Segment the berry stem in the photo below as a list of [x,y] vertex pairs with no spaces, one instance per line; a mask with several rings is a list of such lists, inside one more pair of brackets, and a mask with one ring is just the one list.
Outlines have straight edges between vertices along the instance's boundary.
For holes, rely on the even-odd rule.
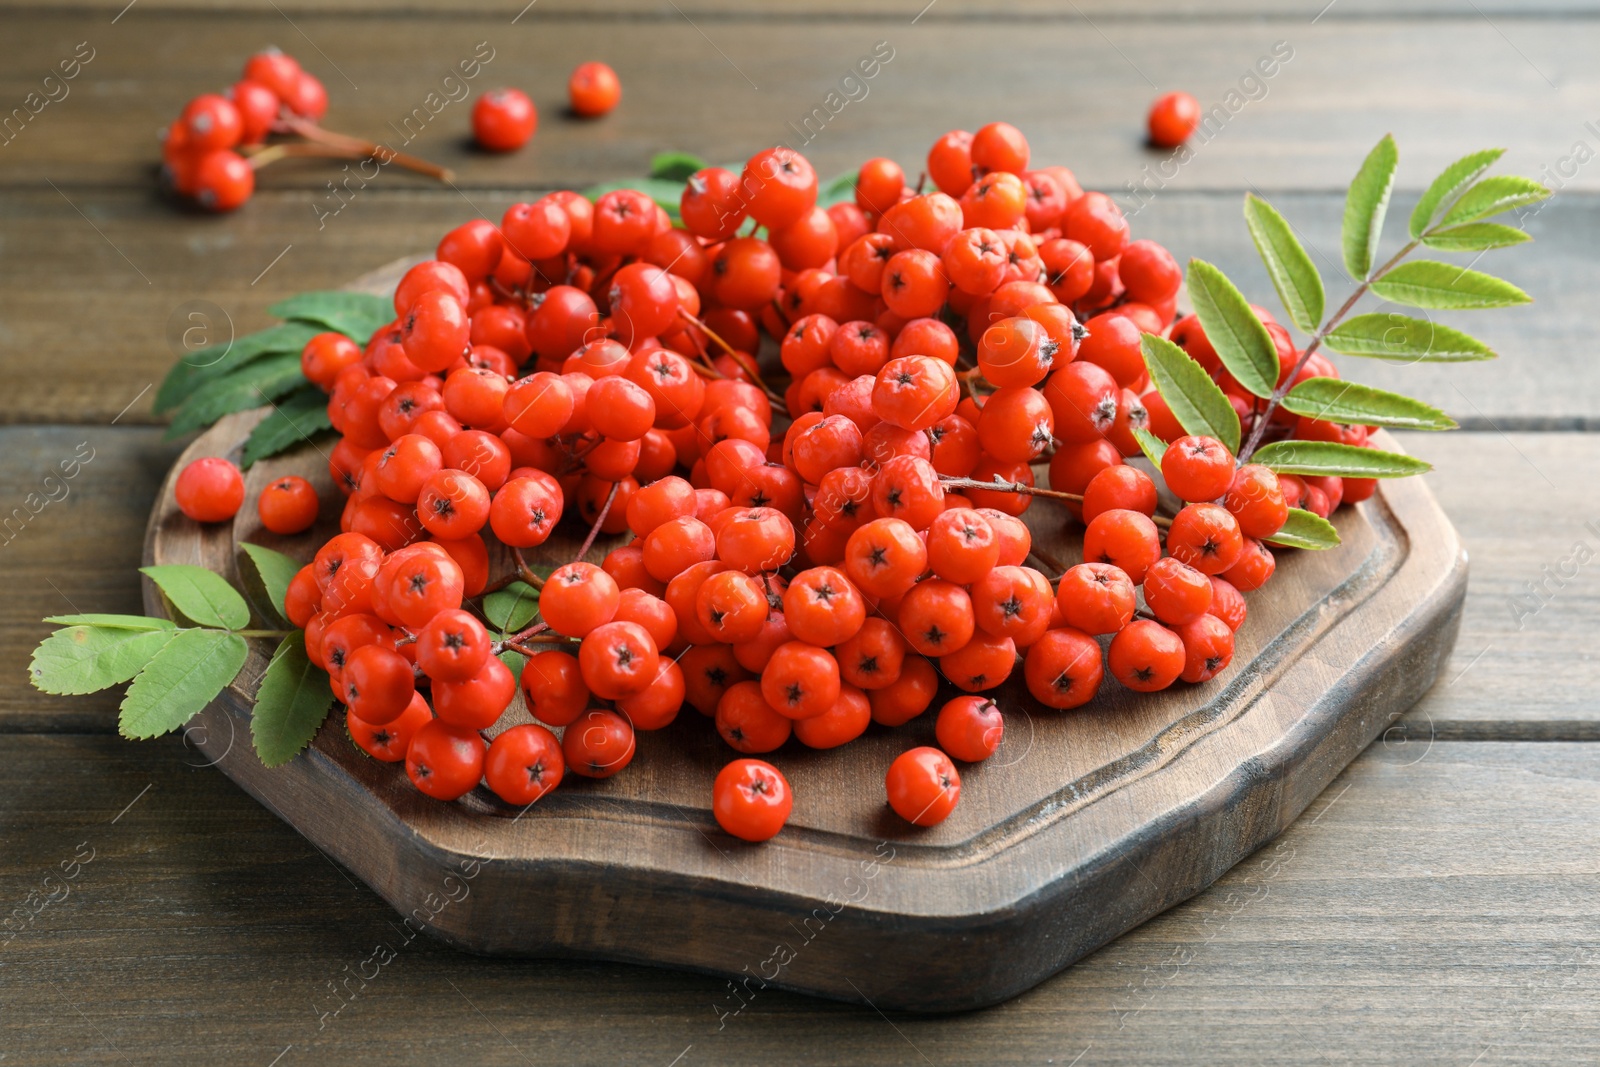
[[520,548],[513,547],[512,551],[514,559],[522,579],[529,585],[536,589],[543,589],[544,579],[535,572],[526,561]]
[[976,489],[1045,497],[1079,503],[1083,501],[1083,495],[1032,486],[1019,482],[1006,482],[997,478],[992,481],[946,476],[941,476],[940,481],[946,488],[961,489]]
[[582,546],[575,556],[574,560],[581,560],[585,558],[600,533],[601,527],[606,518],[619,490],[620,483],[613,483],[605,501],[601,507]]
[[354,154],[347,158],[373,158],[381,165],[393,163],[443,182],[452,182],[455,176],[451,170],[414,156],[399,152],[376,142],[326,130],[315,123],[284,112],[279,118],[279,124],[288,131],[298,134],[311,142],[341,148]]
[[284,630],[238,630],[233,632],[239,636],[249,638],[253,637],[268,638],[282,638],[287,636],[296,631]]
[[1045,565],[1049,570],[1059,577],[1068,569],[1064,563],[1045,550],[1035,545],[1030,548],[1030,554]]
[[1325,339],[1349,313],[1374,282],[1382,277],[1421,244],[1420,239],[1409,242],[1379,268],[1364,278],[1341,307],[1314,333],[1289,374],[1274,390],[1267,400],[1265,408],[1255,419],[1251,434],[1238,456],[1238,465],[1245,464],[1261,442],[1272,416],[1294,384],[1296,378]]
[[548,624],[542,621],[532,625],[516,634],[510,636],[506,641],[515,641],[520,642],[529,640],[549,629]]
[[770,387],[762,377],[754,359],[750,356],[733,348],[730,344],[709,328],[703,320],[680,308],[679,315],[702,332],[750,375],[755,384],[774,402],[784,402],[784,398]]

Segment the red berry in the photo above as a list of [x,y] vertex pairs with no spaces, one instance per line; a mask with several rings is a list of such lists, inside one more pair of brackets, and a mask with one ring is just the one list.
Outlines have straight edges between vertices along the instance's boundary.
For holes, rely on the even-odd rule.
[[1158,620],[1171,626],[1180,626],[1202,616],[1210,609],[1213,593],[1209,577],[1172,557],[1166,557],[1157,561],[1147,571],[1143,585],[1147,605]]
[[713,787],[713,813],[719,825],[727,832],[746,841],[756,842],[768,840],[782,829],[792,809],[793,798],[789,783],[775,767],[761,760],[739,759],[728,764],[717,774]]
[[1225,508],[1215,504],[1199,503],[1186,506],[1174,518],[1167,535],[1167,551],[1174,557],[1207,575],[1222,574],[1238,561],[1243,550],[1243,538],[1236,520]]
[[1171,92],[1159,97],[1152,106],[1148,118],[1149,135],[1151,143],[1159,147],[1175,147],[1185,142],[1198,126],[1202,110],[1196,98],[1186,92]]
[[1002,741],[1004,726],[998,707],[992,699],[979,696],[956,697],[942,707],[936,719],[935,732],[940,747],[952,758],[966,762],[979,762],[994,754]]
[[1139,692],[1154,692],[1167,688],[1180,676],[1185,664],[1184,646],[1177,634],[1158,623],[1147,619],[1136,619],[1113,638],[1108,653],[1108,661],[1111,672],[1124,686]]
[[579,116],[588,118],[603,115],[613,109],[620,100],[622,93],[620,81],[614,70],[604,62],[591,61],[580,64],[569,77],[568,88],[572,109]]
[[1075,629],[1057,628],[1048,631],[1027,650],[1024,666],[1024,678],[1030,694],[1048,707],[1064,709],[1080,706],[1094,697],[1104,675],[1100,645],[1087,634]]
[[903,753],[892,762],[886,775],[886,790],[890,806],[903,818],[917,826],[932,826],[944,820],[953,811],[959,798],[961,785],[959,773],[946,755],[937,749],[929,747],[919,747]]
[[1187,436],[1174,441],[1163,454],[1161,468],[1164,480],[1175,495],[1184,501],[1197,502],[1216,500],[1227,492],[1234,479],[1234,457],[1222,443],[1208,436]]
[[568,768],[580,776],[599,779],[612,776],[627,766],[635,754],[635,733],[628,720],[615,712],[601,709],[588,709],[563,731],[562,750]]
[[452,801],[471,791],[482,778],[485,755],[485,743],[475,730],[435,720],[420,727],[413,737],[407,750],[406,767],[408,775],[419,791],[436,799]]
[[314,525],[318,514],[319,504],[315,489],[306,479],[291,475],[274,480],[263,488],[258,498],[258,514],[263,525],[272,532],[282,535],[290,535],[302,532]]
[[471,120],[474,137],[481,147],[494,152],[507,152],[519,148],[531,138],[537,126],[537,112],[533,103],[525,93],[516,89],[499,89],[489,91],[482,95],[474,105]]
[[1138,512],[1117,509],[1102,513],[1089,522],[1085,532],[1083,553],[1086,561],[1113,564],[1121,569],[1135,585],[1142,582],[1149,567],[1161,557],[1161,546],[1157,528],[1152,519]]
[[232,519],[239,509],[244,499],[243,477],[237,466],[225,459],[214,457],[204,457],[190,462],[180,473],[174,485],[175,498],[179,509],[190,519],[200,522],[220,522]]
[[1177,633],[1184,647],[1185,663],[1181,676],[1184,681],[1194,683],[1208,681],[1227,667],[1231,661],[1234,650],[1234,633],[1222,620],[1213,615],[1205,614],[1177,628]]
[[1090,562],[1073,566],[1063,575],[1057,589],[1057,608],[1062,618],[1068,625],[1089,635],[1114,633],[1126,626],[1132,618],[1137,605],[1134,585],[1122,568],[1110,564]]
[[565,772],[565,761],[559,740],[545,727],[535,724],[521,724],[502,732],[491,742],[485,760],[485,779],[490,789],[502,800],[510,804],[525,806],[530,805],[560,784]]

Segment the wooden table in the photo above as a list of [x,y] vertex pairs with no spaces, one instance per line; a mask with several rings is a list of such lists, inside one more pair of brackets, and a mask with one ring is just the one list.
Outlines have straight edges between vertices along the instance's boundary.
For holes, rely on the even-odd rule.
[[[61,497],[0,535],[0,901],[17,907],[51,875],[74,869],[71,891],[0,948],[0,1063],[747,1063],[1592,1063],[1600,1054],[1600,905],[1597,621],[1600,364],[1592,357],[1593,245],[1600,217],[1598,5],[1440,0],[1021,2],[779,0],[747,11],[727,0],[343,1],[335,13],[273,0],[108,0],[49,10],[0,0],[0,109],[16,106],[85,41],[94,57],[0,152],[0,518],[37,491]],[[912,168],[938,133],[1003,117],[1025,128],[1038,158],[1072,165],[1086,185],[1121,193],[1158,159],[1138,143],[1143,111],[1157,91],[1181,87],[1216,105],[1278,41],[1294,51],[1135,218],[1136,232],[1219,263],[1261,299],[1270,293],[1238,215],[1241,192],[1256,188],[1294,219],[1333,279],[1343,183],[1384,130],[1400,142],[1399,211],[1443,163],[1474,147],[1505,144],[1509,169],[1545,178],[1558,193],[1528,224],[1538,243],[1495,255],[1499,269],[1539,301],[1471,324],[1504,358],[1457,369],[1352,368],[1441,404],[1468,432],[1404,441],[1438,467],[1428,480],[1470,546],[1473,576],[1460,642],[1443,681],[1344,774],[1291,830],[1201,894],[1014,1001],[972,1016],[913,1018],[767,991],[719,1028],[720,980],[618,965],[475,959],[401,933],[389,908],[228,782],[177,737],[139,745],[115,737],[115,696],[49,699],[28,687],[24,667],[49,612],[138,609],[139,536],[159,479],[175,455],[150,411],[150,388],[175,357],[169,334],[187,301],[208,301],[244,332],[265,324],[267,304],[426,247],[448,226],[538,190],[639,173],[658,149],[732,161],[783,138],[879,40],[894,58],[804,149],[826,176],[886,153]],[[409,147],[458,170],[454,188],[388,173],[334,206],[326,165],[276,169],[244,211],[218,220],[177,210],[154,192],[155,132],[196,92],[227,85],[248,52],[275,40],[327,82],[335,128],[383,136],[484,41],[494,55],[472,90],[515,83],[534,95],[544,119],[532,147],[508,159],[475,156],[465,144],[467,102],[448,105]],[[610,60],[626,85],[622,108],[600,124],[562,116],[563,78],[577,60]],[[398,952],[363,988],[352,976],[382,941]],[[45,477],[81,448],[93,457],[63,491]]]

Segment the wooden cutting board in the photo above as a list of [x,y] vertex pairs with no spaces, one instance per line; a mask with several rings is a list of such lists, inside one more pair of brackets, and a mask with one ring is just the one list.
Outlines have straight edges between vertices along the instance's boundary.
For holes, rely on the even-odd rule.
[[[521,816],[482,789],[451,805],[418,795],[400,765],[373,761],[347,739],[341,711],[331,716],[307,752],[280,769],[263,768],[248,741],[251,698],[272,646],[256,640],[242,678],[190,724],[189,735],[222,772],[367,883],[406,917],[407,933],[425,931],[467,951],[510,956],[577,956],[695,969],[730,978],[717,1011],[732,1016],[768,985],[910,1011],[947,1011],[987,1006],[1025,990],[1150,917],[1200,891],[1291,823],[1343,768],[1428,689],[1454,643],[1467,581],[1466,552],[1421,478],[1383,482],[1373,499],[1334,516],[1344,544],[1328,553],[1283,552],[1271,585],[1252,595],[1232,667],[1213,682],[1140,696],[1107,679],[1090,705],[1061,713],[1033,703],[1018,677],[995,695],[1006,716],[1005,744],[988,762],[963,768],[962,798],[951,818],[931,829],[910,828],[885,805],[883,771],[901,750],[934,742],[931,713],[895,730],[878,727],[840,750],[813,752],[792,741],[769,757],[791,781],[797,799],[787,828],[767,844],[747,845],[722,832],[710,814],[710,782],[734,754],[691,707],[665,730],[640,734],[632,766],[607,781],[570,778]],[[260,411],[227,417],[192,444],[171,471],[147,527],[144,562],[201,564],[237,581],[237,543],[255,541],[306,560],[330,531],[340,503],[322,451],[310,443],[248,470],[246,504],[233,524],[202,527],[178,513],[171,489],[178,469],[200,455],[237,457]],[[261,486],[287,472],[309,477],[323,495],[325,521],[313,532],[283,539],[260,528],[253,505]],[[1066,562],[1081,560],[1080,531],[1046,501],[1027,512],[1036,542]],[[536,555],[552,564],[570,560],[583,535],[569,524]],[[391,292],[402,263],[363,278],[351,287]],[[146,610],[162,614],[162,599],[146,579]]]

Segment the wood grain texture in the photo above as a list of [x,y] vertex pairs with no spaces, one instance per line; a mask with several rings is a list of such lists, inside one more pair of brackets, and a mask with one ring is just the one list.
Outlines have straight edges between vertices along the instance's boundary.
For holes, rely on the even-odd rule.
[[[1592,1006],[1600,991],[1600,881],[1593,844],[1600,783],[1591,745],[1438,743],[1421,761],[1404,748],[1374,744],[1282,837],[1199,894],[1018,998],[985,1012],[915,1017],[762,989],[720,1030],[715,1006],[731,994],[714,978],[616,964],[488,959],[461,954],[422,936],[406,942],[390,908],[234,786],[176,737],[135,745],[113,737],[0,737],[0,813],[8,842],[0,868],[6,910],[17,907],[85,843],[95,854],[60,899],[0,947],[7,996],[0,1008],[0,1047],[19,1063],[242,1063],[319,1064],[672,1064],[811,1063],[1065,1065],[1289,1064],[1591,1064],[1600,1033]],[[396,953],[389,964],[353,979],[381,943]],[[871,971],[855,978],[869,997],[876,993]]]
[[[544,18],[604,17],[640,19],[753,20],[807,16],[835,19],[910,19],[920,14],[919,23],[962,20],[1015,21],[1062,20],[1084,16],[1111,23],[1152,19],[1256,18],[1307,22],[1320,14],[1319,22],[1354,17],[1374,18],[1430,16],[1466,20],[1460,6],[1448,0],[1343,0],[1329,8],[1324,0],[1216,0],[1079,0],[1070,8],[1050,0],[940,0],[933,6],[922,0],[566,0],[539,0],[537,9]],[[427,16],[438,19],[472,15],[493,18],[514,16],[525,5],[511,0],[307,0],[139,0],[144,13],[283,13],[297,17],[312,14]],[[1521,5],[1510,0],[1490,0],[1474,5],[1486,15],[1514,18],[1586,17],[1600,12],[1593,0],[1541,0]],[[115,16],[127,4],[111,0],[77,0],[49,7],[58,14],[64,9],[94,15]],[[32,14],[46,9],[38,0],[0,0],[0,9]]]
[[[686,711],[670,729],[643,735],[630,772],[598,782],[575,781],[524,813],[477,792],[466,803],[444,806],[419,795],[395,766],[376,763],[353,747],[335,716],[300,760],[270,771],[247,757],[222,765],[228,775],[436,936],[479,953],[646,961],[740,977],[752,973],[785,988],[924,1012],[984,1007],[1015,995],[1159,911],[1190,896],[1288,825],[1340,770],[1426,691],[1454,639],[1466,583],[1465,554],[1425,486],[1415,479],[1385,483],[1371,503],[1340,513],[1341,550],[1285,557],[1269,597],[1255,597],[1230,670],[1218,682],[1139,697],[1109,682],[1084,710],[1056,715],[1033,703],[1017,675],[993,694],[1010,719],[1010,746],[966,772],[962,805],[940,826],[912,833],[879,803],[882,771],[899,751],[932,740],[928,715],[900,731],[876,730],[841,752],[780,751],[769,756],[795,786],[796,804],[783,836],[751,849],[720,833],[710,815],[706,786],[729,755],[704,719]],[[178,513],[170,487],[182,465],[201,455],[235,455],[260,412],[223,419],[183,453],[152,511],[144,562],[197,564],[229,575],[240,541],[260,539],[259,521],[246,509],[229,525],[202,527]],[[260,641],[237,683],[198,717],[208,755],[248,728],[250,699],[271,647]],[[246,498],[283,473],[299,473],[330,489],[321,452],[308,445],[250,469]],[[1062,559],[1082,558],[1076,532],[1064,532],[1060,511],[1029,509],[1036,543]],[[567,561],[579,534],[570,530],[529,555],[537,561]],[[305,559],[319,539],[310,533],[275,543]],[[652,934],[669,917],[684,924],[681,936],[661,940]],[[866,995],[851,976],[871,971],[880,988]],[[161,595],[146,582],[146,611],[163,612]],[[436,904],[451,889],[463,894],[456,909]]]
[[[403,122],[484,41],[495,56],[469,90],[519,83],[542,109],[541,127],[531,148],[509,157],[485,157],[470,149],[466,101],[447,105],[421,127],[408,149],[456,169],[462,189],[569,186],[638,173],[653,152],[676,148],[725,163],[787,138],[877,41],[888,41],[894,59],[803,148],[824,176],[840,173],[877,154],[899,158],[912,175],[939,133],[1005,118],[1027,131],[1037,158],[1073,166],[1086,186],[1116,188],[1165,157],[1143,144],[1145,113],[1157,91],[1180,87],[1229,113],[1218,134],[1182,168],[1188,189],[1342,190],[1365,154],[1386,129],[1397,135],[1407,162],[1399,187],[1418,191],[1447,162],[1483,144],[1508,144],[1507,166],[1530,171],[1557,164],[1578,139],[1600,142],[1586,127],[1599,78],[1589,60],[1600,43],[1600,21],[1483,15],[1462,7],[1453,18],[1344,18],[1311,21],[1315,8],[1299,4],[1279,18],[1143,16],[1121,20],[1056,6],[1043,17],[995,19],[938,5],[912,26],[919,3],[842,19],[770,10],[684,17],[663,3],[647,18],[545,14],[538,4],[513,26],[520,4],[508,2],[473,15],[365,17],[318,14],[172,12],[138,6],[116,23],[90,12],[13,15],[0,48],[0,99],[14,107],[86,39],[96,52],[65,99],[45,107],[7,147],[0,184],[75,188],[148,185],[158,155],[153,137],[198,90],[231,84],[248,54],[273,40],[296,53],[330,88],[332,128],[373,137],[404,137]],[[632,93],[601,123],[565,118],[565,76],[581,57],[611,61]],[[328,191],[329,169],[319,164],[264,172],[263,187]],[[1230,101],[1228,95],[1281,40],[1294,54],[1270,79]],[[1600,168],[1579,166],[1571,187],[1600,190]],[[385,175],[382,184],[405,190],[423,187],[423,179]]]
[[[265,309],[276,300],[307,289],[328,288],[404,254],[425,250],[449,229],[483,212],[496,220],[517,197],[511,193],[399,192],[359,196],[320,229],[307,192],[262,193],[237,215],[221,219],[179,215],[151,194],[70,190],[25,191],[0,197],[0,231],[8,254],[0,257],[0,366],[8,387],[0,422],[107,422],[128,407],[120,423],[154,421],[147,386],[159,381],[182,351],[171,331],[186,309],[203,308],[213,323],[242,335],[272,323]],[[1566,193],[1528,222],[1536,243],[1493,253],[1478,265],[1520,284],[1537,299],[1532,307],[1436,315],[1439,321],[1468,329],[1502,354],[1498,361],[1448,366],[1391,366],[1380,361],[1335,357],[1345,376],[1420,397],[1478,429],[1572,429],[1600,427],[1600,364],[1588,356],[1594,272],[1590,235],[1600,230],[1600,197]],[[1242,193],[1193,194],[1174,184],[1133,218],[1133,232],[1166,243],[1181,260],[1198,255],[1219,265],[1261,304],[1278,306],[1241,216]],[[1309,243],[1333,298],[1350,291],[1337,260],[1341,196],[1285,194],[1272,197]],[[94,315],[82,314],[85,272],[95,277]],[[1414,199],[1401,196],[1392,211],[1396,234]]]

